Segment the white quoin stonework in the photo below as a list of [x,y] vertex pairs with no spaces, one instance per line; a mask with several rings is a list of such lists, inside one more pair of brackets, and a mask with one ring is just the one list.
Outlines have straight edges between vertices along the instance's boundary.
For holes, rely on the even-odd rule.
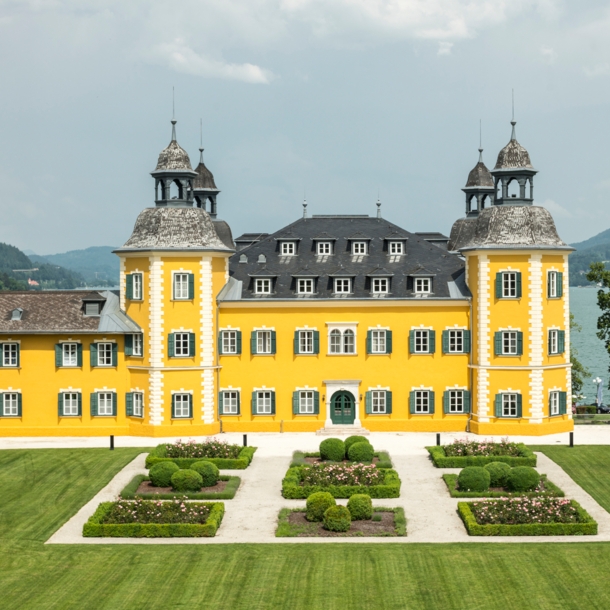
[[[563,286],[564,314],[565,344],[565,350],[564,354],[566,364],[570,364],[570,347],[571,343],[570,324],[569,290],[569,277],[568,254],[564,254],[564,261]],[[572,389],[571,382],[571,366],[566,366],[566,391],[569,398],[567,412],[568,418],[572,420],[572,411],[571,407],[572,403],[571,396]]]
[[[215,307],[213,289],[212,256],[203,256],[200,265],[200,318],[201,322],[200,333],[200,366],[214,367],[214,317]],[[201,393],[202,397],[200,417],[206,425],[214,422],[215,387],[213,368],[202,370],[201,377]]]
[[163,275],[163,262],[160,257],[154,255],[149,257],[150,269],[149,278],[149,328],[148,339],[149,361],[152,369],[149,374],[149,389],[148,412],[151,425],[160,425],[164,420],[163,410],[163,373],[153,369],[163,367],[165,351],[163,311],[164,286]]
[[126,309],[126,299],[125,295],[126,291],[126,284],[125,263],[125,259],[122,255],[120,258],[120,270],[119,289],[120,309],[124,312]]
[[544,286],[543,279],[542,258],[541,254],[530,254],[529,265],[528,291],[529,305],[529,365],[535,368],[530,371],[529,378],[530,423],[542,423],[544,414],[543,385],[544,372],[542,368],[545,345],[543,327],[543,294]]
[[[490,274],[489,259],[487,255],[481,253],[478,258],[478,302],[477,306],[478,362],[479,366],[489,365],[490,361],[490,281]],[[477,409],[478,421],[482,423],[489,422],[489,371],[483,368],[479,368],[477,386]]]

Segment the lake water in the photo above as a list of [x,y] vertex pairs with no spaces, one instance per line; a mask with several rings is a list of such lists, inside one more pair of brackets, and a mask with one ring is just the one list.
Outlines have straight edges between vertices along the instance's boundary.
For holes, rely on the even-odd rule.
[[597,391],[597,385],[591,382],[597,375],[603,380],[604,396],[604,403],[610,402],[610,395],[606,389],[608,385],[610,357],[606,351],[603,342],[597,336],[597,320],[601,312],[597,305],[597,289],[571,287],[570,292],[570,307],[575,319],[582,327],[582,332],[573,332],[571,336],[572,345],[578,350],[578,358],[591,373],[591,377],[585,380],[582,392],[587,398],[582,403],[591,404],[595,401]]

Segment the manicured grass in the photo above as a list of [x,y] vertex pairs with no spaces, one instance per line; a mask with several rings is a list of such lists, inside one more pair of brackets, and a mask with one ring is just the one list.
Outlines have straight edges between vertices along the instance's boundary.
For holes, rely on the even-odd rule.
[[200,545],[42,545],[43,541],[98,491],[139,449],[117,449],[114,453],[107,450],[56,450],[0,451],[0,525],[2,536],[0,559],[0,583],[3,609],[129,609],[206,608],[238,610],[363,608],[378,609],[508,610],[574,608],[600,609],[610,607],[610,589],[607,585],[610,568],[610,543],[551,544],[340,544]]

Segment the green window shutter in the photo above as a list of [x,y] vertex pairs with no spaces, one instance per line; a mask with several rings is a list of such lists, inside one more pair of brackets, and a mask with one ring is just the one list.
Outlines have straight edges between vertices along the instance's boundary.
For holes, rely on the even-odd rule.
[[58,395],[58,416],[61,417],[63,416],[63,393],[60,392]]
[[222,331],[218,333],[217,346],[218,354],[221,355],[223,354],[222,345]]
[[523,333],[519,331],[517,333],[517,355],[522,355],[523,353]]
[[563,295],[563,272],[557,272],[557,277],[556,281],[557,287],[557,297],[562,297]]
[[133,354],[133,335],[131,334],[126,334],[124,340],[124,352],[126,356],[132,356]]
[[188,396],[189,416],[189,418],[193,419],[193,397],[190,393]]
[[558,352],[562,355],[565,351],[565,332],[564,330],[560,330],[559,332],[558,330]]
[[522,396],[521,394],[517,394],[517,417],[520,418],[522,417]]
[[2,393],[0,393],[0,417],[3,417],[4,415],[4,394]]
[[409,332],[409,350],[412,355],[415,351],[415,335],[413,330],[412,330],[410,331]]
[[114,392],[112,394],[112,409],[113,407],[112,415],[116,417],[117,415],[117,406],[118,402],[117,398],[117,394],[118,393]]
[[0,367],[3,367],[3,354],[4,344],[0,343]]
[[565,392],[559,392],[559,414],[561,415],[565,415],[567,410],[567,393]]
[[498,299],[502,298],[503,292],[503,274],[501,273],[497,273],[496,275],[495,286],[496,298]]
[[91,342],[90,347],[90,363],[91,367],[96,367],[98,362],[98,351],[97,344]]
[[115,367],[118,365],[118,344],[113,342],[112,347],[112,366]]
[[551,339],[552,335],[552,331],[550,330],[548,331],[547,346],[548,354],[552,354],[552,341]]
[[171,417],[174,418],[176,417],[175,412],[175,394],[172,394],[171,405]]
[[366,353],[371,355],[372,351],[372,331],[368,329],[366,337]]
[[133,298],[133,275],[131,274],[127,274],[126,277],[126,298],[130,300],[134,299]]
[[551,278],[553,273],[552,271],[547,273],[547,298],[551,298]]
[[20,391],[17,395],[17,403],[18,411],[17,415],[18,417],[22,417],[22,395]]
[[372,392],[368,390],[365,394],[365,413],[368,414],[372,414]]
[[242,351],[242,335],[241,331],[236,331],[236,353],[241,355]]
[[252,331],[251,334],[250,346],[250,350],[252,355],[256,355],[257,353],[257,331]]
[[55,366],[57,367],[61,367],[63,363],[63,354],[62,345],[60,344],[56,344],[55,347]]
[[495,402],[495,417],[498,418],[502,417],[502,394],[496,394],[494,404]]
[[498,356],[502,355],[502,333],[503,332],[499,331],[494,333],[494,351],[496,356]]
[[78,404],[77,403],[78,409],[78,416],[81,417],[82,415],[82,395],[80,392],[77,394],[77,398]]
[[314,354],[319,354],[320,352],[320,338],[319,331],[315,330],[317,331],[313,331],[314,349]]
[[133,393],[128,391],[125,395],[125,399],[126,415],[127,417],[133,416]]
[[82,344],[78,343],[80,344],[77,344],[77,365],[78,367],[82,367],[83,363],[82,353],[83,349]]
[[241,392],[238,391],[237,394],[237,415],[240,415],[241,413]]
[[271,393],[271,414],[274,415],[276,414],[276,395],[274,391],[272,392]]
[[294,390],[293,395],[293,414],[299,414],[299,392]]
[[195,335],[195,334],[196,333],[189,333],[189,356],[193,358],[196,354]]
[[194,298],[194,274],[188,274],[188,296],[189,300],[193,300]]
[[257,415],[257,392],[252,392],[251,407],[251,411],[253,415]]
[[224,414],[223,407],[223,402],[224,394],[222,391],[218,393],[218,411],[219,415],[220,415]]
[[522,275],[519,271],[516,274],[516,294],[517,298],[521,298],[522,294]]
[[471,349],[471,331],[469,330],[464,330],[463,333],[463,353],[470,353]]
[[430,414],[434,414],[435,410],[435,395],[434,391],[429,391],[429,412]]
[[444,391],[443,396],[443,411],[446,415],[450,412],[449,407],[450,409],[449,391]]
[[390,330],[386,330],[386,354],[391,354],[392,352],[392,331]]
[[410,413],[413,414],[415,413],[415,392],[411,391],[409,395],[409,405]]
[[435,342],[436,333],[433,329],[428,331],[429,337],[429,348],[428,353],[432,354],[435,353],[436,349],[436,340]]
[[386,391],[386,414],[391,414],[392,412],[392,392],[390,391]]
[[169,333],[168,336],[168,357],[171,357],[170,358],[175,356],[175,340],[174,333]]
[[470,413],[471,411],[471,396],[470,391],[464,389],[463,394],[463,409],[464,413]]
[[276,354],[276,331],[271,331],[271,354]]
[[319,393],[318,391],[314,391],[314,414],[319,414],[320,402],[320,398]]
[[298,330],[294,332],[293,349],[295,355],[297,355],[301,352],[299,351],[300,347],[300,334]]
[[[17,345],[17,367],[20,367],[21,347],[20,345]],[[19,394],[19,402],[21,399],[21,394]]]
[[90,412],[92,417],[94,417],[98,415],[98,397],[97,393],[91,393],[90,396]]
[[442,353],[445,354],[449,352],[449,332],[448,330],[444,330],[443,332],[442,330]]

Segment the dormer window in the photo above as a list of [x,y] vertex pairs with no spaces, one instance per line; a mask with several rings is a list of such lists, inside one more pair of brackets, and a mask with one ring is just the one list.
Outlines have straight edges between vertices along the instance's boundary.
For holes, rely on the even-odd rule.
[[280,252],[281,250],[281,255],[286,256],[292,256],[296,255],[296,243],[291,241],[286,241],[281,243]]
[[260,278],[255,280],[255,294],[271,294],[272,288],[272,280],[268,278]]
[[15,308],[17,309],[12,310],[11,320],[15,321],[19,321],[22,317],[23,309],[19,308]]
[[365,241],[353,241],[352,244],[352,255],[366,255],[368,252],[367,245],[369,244]]
[[99,316],[100,314],[100,303],[96,302],[88,302],[86,303],[85,304],[85,316]]
[[317,255],[331,255],[332,253],[332,242],[328,241],[320,241],[318,242],[317,243]]
[[372,278],[372,294],[385,294],[389,292],[389,278]]
[[432,289],[432,283],[431,278],[425,277],[419,277],[414,279],[414,293],[419,294],[427,294],[431,293]]
[[392,241],[390,242],[389,243],[389,254],[392,255],[402,255],[404,252],[404,246],[403,242],[399,241]]

